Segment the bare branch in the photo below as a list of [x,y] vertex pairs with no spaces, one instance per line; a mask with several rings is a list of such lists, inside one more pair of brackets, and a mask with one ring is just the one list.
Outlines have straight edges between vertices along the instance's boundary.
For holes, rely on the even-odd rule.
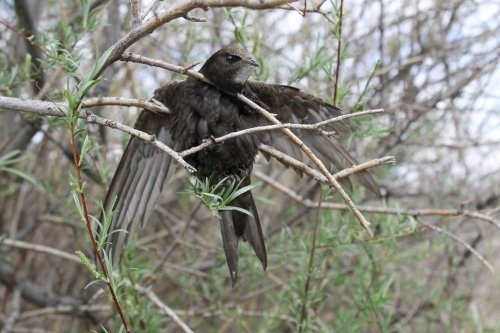
[[[154,136],[125,125],[115,121],[100,117],[89,111],[83,110],[80,113],[80,117],[85,119],[87,122],[94,123],[120,130],[127,133],[149,142],[159,149],[167,153],[190,173],[195,173],[196,169],[186,162],[181,155],[160,141]],[[60,116],[66,116],[62,110],[66,104],[34,100],[26,100],[0,96],[0,108],[5,108],[18,111],[22,111],[36,113],[41,115]],[[109,104],[130,105],[131,102],[141,106],[148,106],[148,108],[155,108],[157,111],[164,112],[169,109],[159,107],[158,105],[151,102],[136,100],[117,98],[107,98],[102,97],[98,98],[93,98],[82,101],[83,107],[89,107],[99,105]],[[89,101],[87,105],[85,101]]]
[[0,245],[3,245],[20,249],[28,250],[37,252],[44,253],[63,258],[80,264],[81,262],[78,256],[50,247],[40,244],[34,244],[22,241],[11,239],[0,239]]
[[100,117],[96,115],[89,111],[83,111],[82,114],[85,115],[87,122],[94,123],[106,126],[111,128],[118,129],[122,131],[137,137],[152,144],[154,146],[168,154],[190,173],[192,174],[196,172],[196,169],[184,160],[179,154],[159,140],[157,140],[155,135],[151,135],[115,121]]
[[66,106],[62,103],[60,104],[56,104],[52,102],[37,100],[32,100],[17,98],[2,96],[0,96],[0,108],[16,111],[25,112],[36,113],[41,115],[58,116],[65,116],[64,112],[60,111]]
[[185,333],[194,333],[192,329],[178,316],[176,312],[163,302],[160,299],[151,289],[143,287],[139,285],[135,285],[136,290],[142,294],[143,294],[149,299],[174,321],[178,326],[182,328]]
[[[33,113],[50,116],[66,116],[61,110],[65,109],[67,105],[63,102],[53,102],[0,96],[0,108],[16,111]],[[139,107],[160,113],[170,113],[170,110],[160,103],[153,101],[150,102],[138,99],[115,97],[96,97],[96,98],[82,99],[82,107],[85,108],[107,105],[132,106]]]
[[458,242],[464,246],[469,251],[475,256],[489,269],[491,273],[495,273],[495,271],[492,265],[477,251],[470,245],[462,239],[446,230],[431,224],[419,221],[417,222],[436,231]]
[[[327,179],[330,186],[334,187],[356,217],[360,223],[365,229],[371,237],[373,237],[373,233],[370,228],[370,223],[356,207],[348,195],[322,162],[319,158],[315,156],[311,149],[304,144],[295,134],[285,127],[282,131],[285,135],[306,154],[319,170]],[[238,98],[250,106],[274,124],[280,124],[280,122],[270,113],[262,108],[242,94],[237,94]]]
[[[286,154],[267,145],[261,144],[258,149],[264,153],[273,157],[285,165],[293,168],[298,171],[306,174],[314,178],[323,183],[328,184],[328,179],[318,171],[308,166],[304,163]],[[379,165],[387,164],[396,162],[393,156],[388,156],[381,158],[372,160],[343,170],[333,175],[337,179],[344,178],[356,173],[375,167]]]
[[161,113],[170,113],[170,110],[161,103],[154,100],[150,101],[146,101],[138,99],[119,97],[97,97],[93,98],[87,98],[82,101],[82,108],[88,108],[97,106],[110,105],[129,106],[133,106],[142,108],[147,109],[154,112]]
[[158,4],[158,3],[163,0],[152,0],[149,6],[143,12],[140,18],[140,21],[143,21],[146,17]]
[[141,13],[139,0],[130,0],[130,10],[131,16],[132,28],[135,28],[140,24],[141,20]]
[[109,312],[111,311],[111,307],[108,305],[102,305],[98,304],[96,305],[85,305],[71,306],[67,305],[49,306],[39,309],[34,310],[26,311],[20,314],[19,319],[23,319],[25,320],[31,318],[50,315],[55,314],[69,314],[73,315],[76,313],[81,313],[98,312],[100,313],[104,311]]
[[243,130],[232,132],[223,136],[212,139],[214,140],[207,141],[199,145],[178,153],[183,157],[195,153],[213,145],[215,143],[221,143],[225,141],[239,136],[246,135],[258,132],[276,130],[287,128],[294,129],[315,130],[326,136],[332,135],[333,133],[322,130],[321,127],[331,123],[341,121],[345,119],[371,114],[379,113],[385,111],[382,109],[376,109],[372,110],[369,110],[353,113],[331,118],[317,123],[311,124],[281,123],[282,124],[269,125],[254,127]]
[[[474,211],[459,209],[434,209],[430,208],[414,209],[406,209],[398,207],[394,208],[390,207],[382,207],[359,205],[358,208],[365,213],[371,213],[389,215],[427,216],[442,216],[453,217],[464,216],[484,221],[500,228],[500,220],[482,213]],[[258,178],[274,188],[290,197],[290,198],[306,207],[313,209],[317,207],[317,203],[309,199],[303,197],[299,194],[261,172],[255,170],[254,175]],[[322,209],[345,210],[351,210],[346,204],[325,202],[321,204]],[[339,172],[333,176],[340,177]]]

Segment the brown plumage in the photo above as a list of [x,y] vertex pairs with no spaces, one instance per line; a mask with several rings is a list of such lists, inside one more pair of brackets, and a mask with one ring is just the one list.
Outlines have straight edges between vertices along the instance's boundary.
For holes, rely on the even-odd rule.
[[[171,110],[171,114],[157,114],[144,110],[137,119],[136,128],[151,134],[175,150],[179,151],[195,146],[212,137],[218,137],[238,130],[270,124],[251,108],[226,92],[235,93],[240,92],[278,116],[282,122],[301,123],[313,123],[340,115],[342,111],[318,98],[292,87],[252,81],[247,79],[258,65],[246,50],[230,47],[219,50],[209,58],[199,71],[217,86],[213,86],[190,77],[184,81],[175,81],[155,90],[154,98],[164,104]],[[112,244],[114,262],[118,260],[122,248],[127,244],[139,225],[147,222],[171,167],[171,158],[148,143],[133,136],[129,142],[111,183],[104,205],[109,208],[112,198],[117,197],[115,208],[117,212],[113,218],[111,230],[124,229],[129,233],[114,233],[109,237]],[[238,137],[187,157],[186,161],[196,167],[199,177],[211,177],[216,182],[228,176],[227,184],[233,181],[243,181],[244,186],[249,184],[254,160],[260,143],[264,143],[306,162],[301,150],[288,141],[281,131],[272,131]],[[230,204],[250,211],[254,217],[235,211],[220,211],[220,224],[225,253],[233,285],[237,282],[238,270],[237,248],[239,240],[243,239],[250,243],[265,269],[267,264],[266,250],[257,209],[251,193],[247,192]],[[350,156],[336,139],[324,137],[315,132],[293,130],[334,173],[357,163],[354,158]],[[366,187],[377,193],[378,187],[370,175],[366,172],[357,174],[356,178]],[[349,132],[348,122],[338,122],[330,124],[328,130],[335,130],[340,136]]]

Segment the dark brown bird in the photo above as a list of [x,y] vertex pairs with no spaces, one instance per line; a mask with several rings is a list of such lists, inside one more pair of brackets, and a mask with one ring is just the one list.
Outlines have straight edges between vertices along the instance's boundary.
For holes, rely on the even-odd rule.
[[[340,110],[311,95],[292,87],[247,80],[258,65],[246,50],[234,47],[229,47],[220,50],[211,56],[199,71],[215,85],[211,85],[191,77],[184,81],[174,81],[156,90],[153,97],[170,109],[171,114],[158,114],[143,110],[134,127],[150,134],[155,134],[158,139],[178,152],[200,144],[205,140],[248,128],[270,124],[263,117],[231,94],[240,92],[278,116],[279,121],[290,123],[313,123],[340,115]],[[129,233],[113,233],[110,237],[115,263],[119,257],[121,249],[127,244],[139,224],[144,225],[148,220],[171,167],[171,157],[144,141],[132,136],[128,144],[114,176],[105,200],[105,207],[109,208],[113,198],[117,198],[115,207],[117,211],[112,220],[111,230],[124,229]],[[237,137],[187,157],[186,161],[196,168],[199,177],[210,177],[217,182],[227,177],[226,184],[236,181],[248,186],[259,144],[264,143],[301,160],[307,161],[300,150],[287,140],[280,130]],[[253,217],[237,211],[219,211],[223,244],[233,286],[237,282],[238,272],[237,248],[239,240],[246,240],[250,243],[265,269],[267,264],[267,254],[257,209],[251,193],[247,192],[230,204],[252,212]],[[311,131],[294,131],[332,171],[336,172],[356,164],[355,159],[349,155],[335,138],[328,138]],[[370,175],[365,172],[354,176],[365,186],[378,194],[378,187]],[[328,130],[335,130],[340,136],[349,132],[348,122],[337,122],[330,125]]]

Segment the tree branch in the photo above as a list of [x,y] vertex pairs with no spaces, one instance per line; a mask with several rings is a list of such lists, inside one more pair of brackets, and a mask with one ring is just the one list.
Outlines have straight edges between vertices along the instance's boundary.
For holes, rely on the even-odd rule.
[[[323,183],[328,184],[328,178],[321,173],[319,171],[308,166],[304,163],[282,152],[267,145],[261,144],[258,149],[265,154],[270,155],[277,160],[286,166],[290,166],[298,172],[304,173]],[[356,173],[381,165],[386,164],[395,163],[396,161],[393,156],[388,156],[381,158],[372,160],[343,170],[333,175],[336,179],[344,178]]]
[[104,118],[98,116],[89,111],[83,111],[82,113],[86,118],[87,122],[94,123],[106,126],[111,128],[118,129],[122,131],[130,134],[150,143],[159,149],[167,153],[191,174],[195,173],[196,169],[184,160],[180,154],[176,152],[171,148],[166,145],[162,142],[156,139],[156,135],[151,135],[131,127],[125,125],[118,122],[114,121]]
[[341,121],[345,119],[371,114],[379,113],[385,111],[382,109],[376,109],[372,110],[369,110],[353,113],[331,118],[317,123],[310,124],[283,123],[272,125],[259,126],[233,132],[203,143],[199,145],[178,153],[183,157],[202,150],[213,145],[215,143],[221,143],[225,141],[239,136],[246,135],[258,132],[282,129],[285,128],[311,130],[315,130],[326,136],[333,135],[333,133],[321,129],[321,127],[331,123]]
[[[39,100],[25,99],[2,96],[0,96],[0,107],[9,110],[34,113],[41,115],[52,116],[66,116],[62,110],[66,108],[67,104],[63,102],[43,101]],[[94,98],[82,99],[82,108],[88,108],[107,105],[134,106],[150,110],[154,112],[163,113],[170,113],[170,110],[160,103],[153,100],[151,102],[138,99],[115,97],[98,97]],[[80,117],[85,117],[84,115]]]
[[[484,221],[491,224],[500,229],[500,220],[486,214],[475,211],[460,209],[436,209],[430,208],[414,209],[410,209],[386,207],[381,207],[360,205],[358,208],[365,213],[369,213],[389,215],[427,216],[442,216],[453,217],[464,216]],[[295,201],[310,209],[316,208],[318,203],[306,198],[305,198],[294,191],[271,178],[259,171],[253,171],[255,176],[277,190],[285,194]],[[351,210],[346,204],[326,202],[322,202],[321,209],[346,210]],[[344,170],[334,175],[336,178],[341,178],[339,174],[346,170]]]
[[81,262],[78,256],[50,247],[40,244],[34,244],[22,241],[11,239],[0,239],[0,246],[3,245],[20,249],[28,250],[60,257],[80,264]]
[[131,16],[132,28],[135,28],[140,24],[141,20],[141,12],[140,7],[139,0],[130,0],[130,10]]
[[135,287],[137,291],[145,295],[149,299],[176,323],[186,333],[194,333],[192,329],[178,316],[176,312],[163,302],[160,299],[151,289],[136,285]]

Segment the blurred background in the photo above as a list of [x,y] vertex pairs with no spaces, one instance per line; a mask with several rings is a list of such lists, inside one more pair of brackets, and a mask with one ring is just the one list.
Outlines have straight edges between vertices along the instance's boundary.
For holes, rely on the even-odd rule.
[[[167,184],[153,215],[116,273],[126,282],[117,293],[133,332],[181,332],[179,326],[138,289],[148,287],[195,332],[499,332],[500,294],[500,257],[500,94],[500,4],[493,0],[394,1],[382,0],[360,0],[343,2],[342,29],[339,24],[341,1],[308,1],[261,11],[241,7],[193,9],[187,18],[172,20],[133,45],[127,51],[179,65],[203,62],[211,53],[228,44],[239,44],[253,53],[261,66],[254,79],[296,86],[333,103],[336,70],[340,70],[336,104],[346,112],[383,108],[385,113],[351,119],[352,135],[344,143],[360,163],[392,154],[398,163],[376,167],[370,171],[384,190],[385,199],[375,199],[358,186],[349,194],[371,222],[376,237],[370,238],[335,193],[319,189],[315,180],[299,176],[276,162],[257,157],[253,182],[269,255],[267,272],[263,272],[248,243],[240,246],[240,280],[232,290],[221,242],[218,222],[197,199],[184,193],[188,184],[187,173],[180,167]],[[74,254],[78,249],[93,259],[91,243],[73,199],[70,175],[74,174],[68,128],[65,119],[0,109],[0,332],[58,332],[119,331],[120,323],[104,286],[93,282],[93,276]],[[79,76],[89,72],[99,55],[131,30],[129,1],[25,0],[0,0],[0,96],[63,101],[65,88],[77,85]],[[91,214],[96,216],[129,135],[82,121],[79,126],[88,130],[92,148],[82,169]],[[100,82],[86,95],[131,97],[148,100],[159,85],[186,77],[146,65],[118,61],[106,69]],[[133,107],[100,107],[92,110],[103,116],[132,126],[140,110]],[[150,1],[158,4],[150,14],[185,1]],[[300,195],[308,205],[293,199],[288,191]],[[315,208],[320,197],[324,200],[320,215]],[[143,10],[149,7],[149,1],[139,1]]]

